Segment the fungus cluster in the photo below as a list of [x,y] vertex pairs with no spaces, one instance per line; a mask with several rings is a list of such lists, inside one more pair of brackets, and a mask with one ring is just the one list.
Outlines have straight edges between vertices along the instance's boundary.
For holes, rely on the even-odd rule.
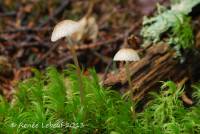
[[[80,21],[64,20],[62,21],[57,24],[54,28],[53,33],[52,31],[51,41],[54,42],[64,37],[67,39],[69,46],[69,50],[70,50],[73,57],[73,60],[77,70],[78,80],[79,78],[80,94],[80,98],[82,104],[84,101],[84,92],[82,79],[81,74],[81,68],[80,68],[77,56],[76,51],[73,45],[75,41],[80,41],[80,40],[85,38],[86,37],[90,38],[93,40],[95,40],[97,36],[98,30],[98,26],[97,26],[95,18],[87,15],[86,16],[79,20]],[[120,50],[119,50],[114,57],[113,61],[125,61],[126,75],[128,80],[129,86],[129,92],[130,90],[132,95],[132,87],[131,82],[130,71],[128,67],[129,66],[129,62],[133,61],[137,61],[141,59],[140,58],[136,51],[132,49],[128,48],[124,48]]]

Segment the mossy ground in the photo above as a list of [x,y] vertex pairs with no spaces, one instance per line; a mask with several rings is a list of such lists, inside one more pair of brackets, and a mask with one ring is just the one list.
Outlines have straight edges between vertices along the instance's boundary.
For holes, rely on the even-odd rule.
[[135,106],[133,106],[129,99],[123,99],[127,97],[123,97],[118,92],[103,88],[99,83],[100,83],[94,69],[90,70],[90,76],[83,76],[84,90],[85,100],[84,105],[81,105],[80,100],[77,77],[74,68],[69,69],[63,72],[62,74],[57,72],[57,70],[53,68],[48,68],[45,74],[42,74],[35,70],[35,76],[27,80],[23,81],[19,84],[17,92],[11,103],[1,97],[0,106],[0,133],[6,133],[10,134],[17,133],[21,134],[22,133],[75,133],[117,133],[124,134],[122,133],[153,134],[151,133],[160,134],[193,134],[200,133],[200,107],[199,103],[200,93],[200,88],[199,83],[193,86],[195,90],[194,97],[197,102],[195,105],[189,108],[184,107],[183,103],[179,98],[184,88],[177,88],[173,82],[169,81],[163,83],[160,94],[152,93],[153,99],[145,106],[143,111],[139,113],[135,113]]

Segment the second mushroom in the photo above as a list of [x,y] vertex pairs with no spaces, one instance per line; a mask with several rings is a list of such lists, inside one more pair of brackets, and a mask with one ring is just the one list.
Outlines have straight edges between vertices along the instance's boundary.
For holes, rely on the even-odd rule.
[[130,97],[132,100],[133,96],[133,91],[132,86],[130,73],[129,66],[129,62],[138,61],[140,60],[140,58],[137,52],[134,50],[130,48],[123,48],[119,50],[115,55],[113,59],[115,61],[123,61],[125,62],[126,76],[128,81],[130,94]]

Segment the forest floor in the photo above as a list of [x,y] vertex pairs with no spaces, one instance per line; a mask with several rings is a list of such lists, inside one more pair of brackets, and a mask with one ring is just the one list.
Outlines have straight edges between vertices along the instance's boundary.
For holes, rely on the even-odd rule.
[[[51,42],[50,38],[55,24],[62,20],[67,19],[78,20],[86,14],[89,6],[89,1],[71,0],[31,1],[20,0],[20,2],[9,0],[0,2],[0,67],[4,69],[0,69],[0,88],[1,94],[3,94],[9,98],[17,82],[32,76],[32,67],[42,70],[49,66],[55,66],[59,69],[63,69],[67,67],[66,65],[72,62],[72,57],[64,40],[59,41],[55,43]],[[76,48],[80,63],[85,70],[84,71],[87,75],[87,68],[95,67],[97,74],[104,75],[106,68],[112,61],[113,56],[119,49],[127,45],[127,38],[133,35],[136,37],[136,43],[130,44],[132,48],[139,48],[142,41],[140,37],[140,32],[142,24],[142,20],[144,16],[152,16],[156,10],[156,3],[159,3],[168,7],[170,4],[168,0],[108,0],[98,1],[95,5],[92,13],[97,20],[99,31],[97,40],[92,42],[90,41],[83,41],[74,48]],[[198,30],[199,24],[199,19],[196,17],[193,23]],[[200,35],[196,29],[195,31],[196,39]]]

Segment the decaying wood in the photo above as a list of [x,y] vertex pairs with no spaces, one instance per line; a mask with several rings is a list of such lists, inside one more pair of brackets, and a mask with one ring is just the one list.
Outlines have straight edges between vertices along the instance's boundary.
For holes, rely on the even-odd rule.
[[[190,77],[188,69],[188,61],[187,63],[183,63],[181,64],[179,60],[175,58],[176,54],[177,53],[168,46],[168,45],[161,44],[159,45],[154,45],[148,48],[144,54],[145,55],[140,61],[132,63],[129,65],[129,69],[130,69],[133,88],[131,89],[135,89],[134,93],[134,97],[133,99],[137,100],[142,98],[150,89],[154,89],[159,83],[159,81],[172,80],[176,82],[180,81],[184,78],[186,77]],[[121,86],[123,93],[124,91],[123,89],[127,89],[128,84],[126,75],[125,70],[124,68],[121,68],[117,74],[111,74],[113,73],[108,74],[107,79],[102,83],[106,86]]]

